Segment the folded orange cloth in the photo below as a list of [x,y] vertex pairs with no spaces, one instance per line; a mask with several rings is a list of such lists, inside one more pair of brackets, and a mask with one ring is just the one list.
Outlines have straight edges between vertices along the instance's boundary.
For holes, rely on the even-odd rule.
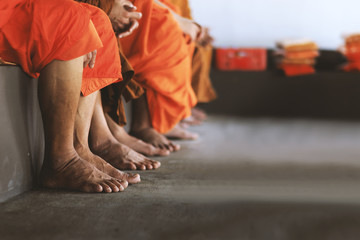
[[281,64],[281,68],[285,73],[286,76],[296,76],[300,75],[313,74],[315,73],[315,69],[311,66],[306,64]]
[[282,64],[290,64],[297,65],[297,64],[301,65],[305,64],[310,65],[315,65],[315,60],[310,58],[308,59],[291,59],[283,58],[281,61]]
[[360,61],[353,61],[355,62],[350,62],[344,66],[343,65],[343,70],[348,72],[355,71],[360,71]]
[[345,39],[345,43],[348,44],[359,43],[360,41],[360,33],[354,33],[356,34],[351,34],[344,37]]
[[309,59],[315,58],[319,56],[319,51],[312,50],[306,51],[296,51],[288,52],[283,50],[279,50],[274,53],[277,55],[281,55],[288,59],[302,59],[311,58]]
[[348,51],[344,53],[345,58],[346,57],[348,61],[360,61],[360,52],[351,52],[349,51],[348,53]]
[[344,65],[343,68],[344,71],[360,71],[360,33],[356,33],[344,36],[345,43],[346,44],[339,49],[339,50],[347,59],[349,61],[348,64]]
[[287,52],[309,51],[317,51],[318,49],[318,48],[317,44],[310,40],[304,39],[298,39],[294,40],[285,40],[277,42],[276,44],[278,48],[282,49]]
[[[98,50],[98,53],[94,69],[85,68],[84,71],[81,91],[85,96],[112,83],[122,80],[120,60],[117,50],[117,44],[110,21],[106,14],[101,10],[87,4],[80,4],[70,0],[41,0],[33,1],[23,0],[19,1],[7,0],[1,0],[0,7],[1,18],[0,23],[0,57],[5,61],[15,63],[21,66],[24,71],[32,77],[37,78],[44,67],[54,60],[70,60],[84,55],[94,50]],[[5,3],[16,3],[17,3],[8,5]],[[108,46],[105,48],[101,47],[104,45]]]
[[[90,26],[90,15],[88,11],[79,4],[69,0],[61,0],[47,1],[43,0],[33,1],[25,1],[1,0],[0,7],[0,11],[1,15],[0,19],[0,56],[4,61],[19,64],[26,73],[33,77],[38,77],[40,71],[49,63],[55,59],[60,60],[71,60],[103,46],[99,38],[93,25]],[[80,41],[82,40],[84,35],[87,35],[89,44],[84,45],[80,45],[75,49],[69,50]],[[2,16],[8,16],[6,21]],[[14,3],[9,6],[5,3]],[[35,14],[41,12],[45,14]]]

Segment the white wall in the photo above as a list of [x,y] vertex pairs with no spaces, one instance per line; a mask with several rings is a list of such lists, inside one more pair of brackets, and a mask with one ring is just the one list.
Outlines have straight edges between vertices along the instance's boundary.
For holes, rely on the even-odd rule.
[[274,42],[278,39],[304,37],[309,38],[317,42],[321,48],[328,49],[335,49],[344,42],[341,37],[342,33],[356,32],[360,32],[360,0],[249,0],[228,0],[224,1],[206,0],[190,0],[190,2],[195,20],[202,24],[210,27],[212,35],[216,38],[215,46],[230,46],[234,47],[247,46],[274,47]]

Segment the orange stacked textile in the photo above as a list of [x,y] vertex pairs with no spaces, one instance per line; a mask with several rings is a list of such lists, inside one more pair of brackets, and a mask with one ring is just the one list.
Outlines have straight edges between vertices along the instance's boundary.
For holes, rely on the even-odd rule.
[[316,62],[315,59],[319,56],[319,52],[317,44],[310,40],[304,39],[300,39],[296,40],[286,40],[277,42],[277,50],[274,52],[277,56],[277,62],[278,68],[282,69],[286,76],[293,76],[311,74],[315,73],[315,69],[314,66]]
[[342,68],[346,71],[360,71],[360,33],[354,33],[356,34],[351,34],[344,37],[345,41],[345,45],[342,47],[340,51],[344,54],[348,61],[348,63]]

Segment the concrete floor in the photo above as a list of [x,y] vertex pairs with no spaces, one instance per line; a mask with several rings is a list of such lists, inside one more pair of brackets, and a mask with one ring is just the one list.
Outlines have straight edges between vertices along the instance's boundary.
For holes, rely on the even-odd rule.
[[287,240],[291,239],[312,240],[339,240],[360,239],[360,193],[359,189],[360,171],[360,123],[300,120],[250,119],[217,117],[213,116],[203,125],[192,129],[203,137],[195,142],[183,142],[181,151],[161,160],[163,165],[159,170],[142,172],[142,182],[127,189],[125,193],[111,194],[88,194],[40,189],[23,194],[0,205],[0,239],[165,239],[196,239]]

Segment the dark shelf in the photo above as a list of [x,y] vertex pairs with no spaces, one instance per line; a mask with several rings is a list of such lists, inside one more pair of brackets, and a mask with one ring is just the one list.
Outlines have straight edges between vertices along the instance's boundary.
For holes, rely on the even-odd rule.
[[[287,77],[280,71],[275,69],[270,59],[267,71],[257,72],[225,71],[213,70],[211,74],[214,86],[218,92],[219,98],[211,103],[202,105],[208,112],[212,113],[230,115],[237,115],[245,117],[258,117],[262,116],[273,117],[327,118],[336,119],[360,119],[360,73],[356,72],[349,73],[339,70],[338,67],[346,61],[341,54],[333,51],[321,51],[321,57],[318,58],[317,74],[292,77]],[[269,56],[272,56],[270,51]]]

